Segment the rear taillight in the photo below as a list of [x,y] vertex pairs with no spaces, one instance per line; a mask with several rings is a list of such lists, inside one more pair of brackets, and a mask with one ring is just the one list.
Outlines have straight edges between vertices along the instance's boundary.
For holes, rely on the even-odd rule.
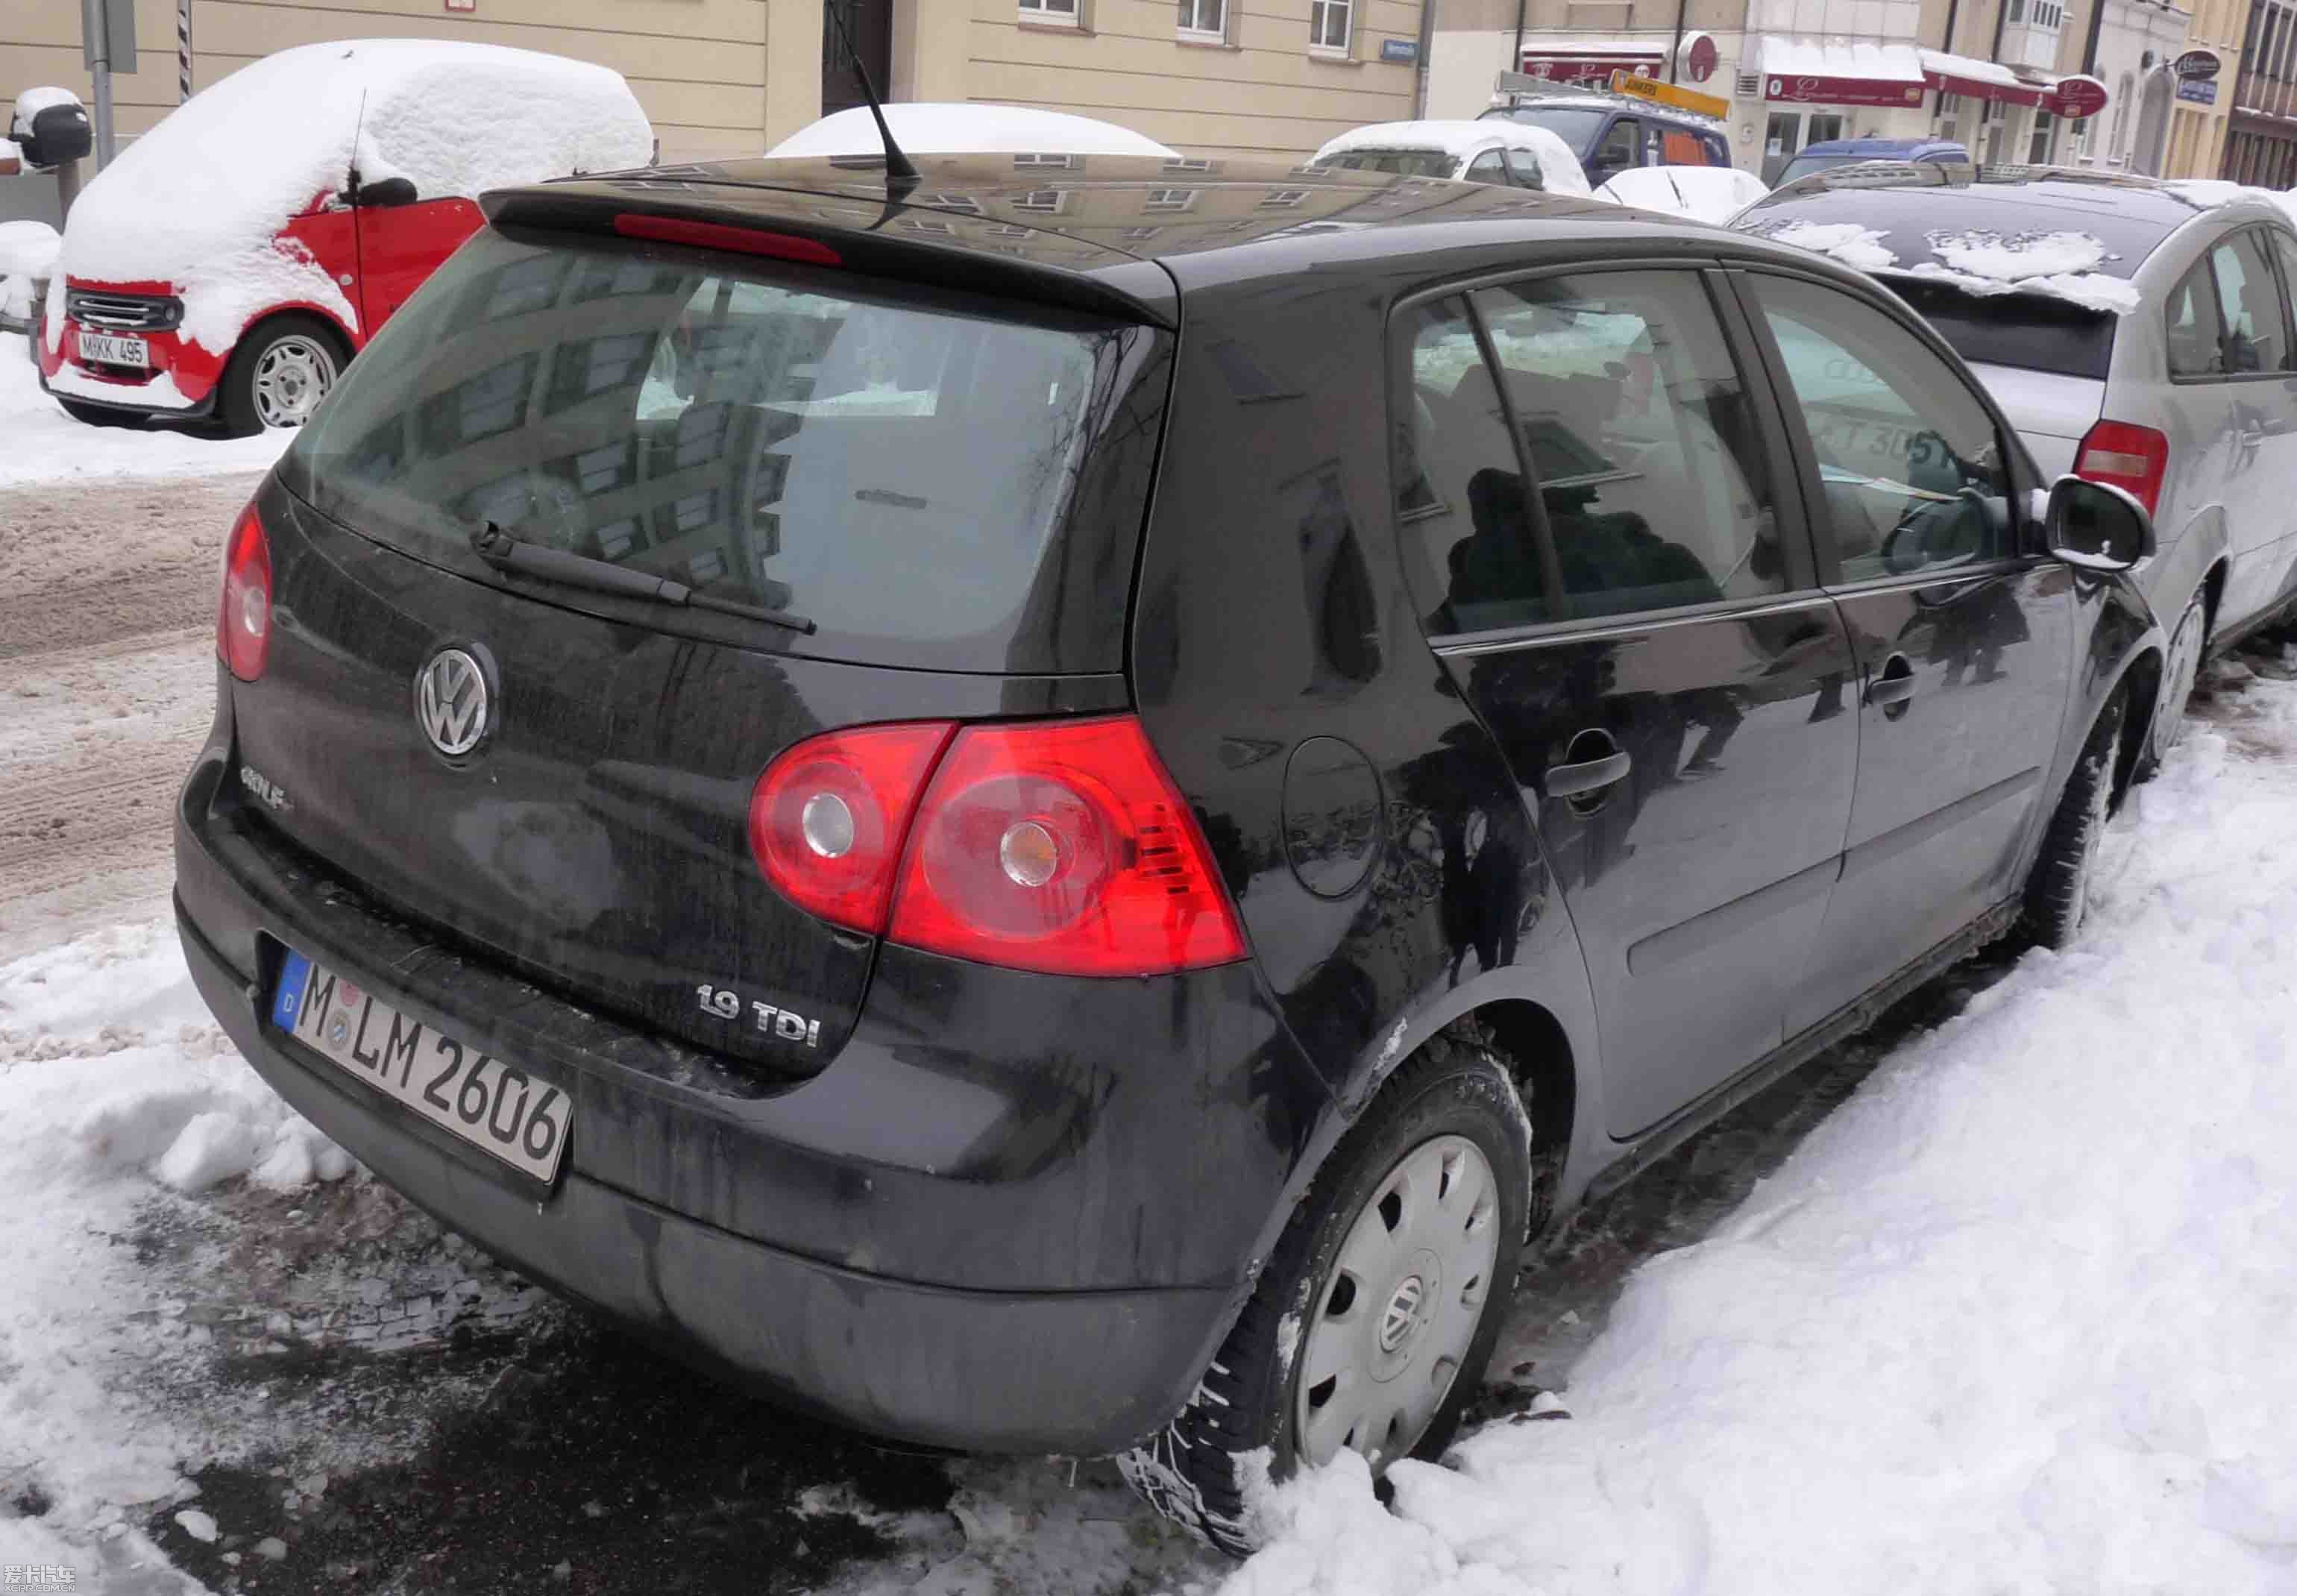
[[2074,473],[2086,480],[2121,488],[2140,500],[2150,514],[2156,513],[2169,459],[2169,440],[2163,433],[2153,429],[2110,420],[2100,420],[2088,430],[2078,448]]
[[1157,760],[1137,720],[1129,716],[1080,721],[967,727],[954,739],[918,810],[887,934],[896,942],[996,965],[1066,974],[1135,976],[1217,964],[1242,958],[1246,948],[1231,907],[1188,808]]
[[261,676],[267,662],[271,618],[272,576],[266,533],[252,503],[243,510],[233,528],[226,549],[218,623],[218,654],[236,679],[251,682]]
[[753,855],[770,883],[799,907],[836,924],[876,936],[885,930],[887,904],[912,811],[937,757],[955,729],[949,722],[922,722],[869,727],[818,736],[791,746],[766,769],[753,788],[747,825]]
[[752,849],[767,880],[797,906],[838,925],[921,949],[1009,967],[1092,975],[1144,975],[1229,962],[1246,953],[1236,916],[1184,802],[1157,760],[1137,720],[1130,717],[956,728],[944,721],[876,726],[817,736],[785,751],[756,782],[748,819]]

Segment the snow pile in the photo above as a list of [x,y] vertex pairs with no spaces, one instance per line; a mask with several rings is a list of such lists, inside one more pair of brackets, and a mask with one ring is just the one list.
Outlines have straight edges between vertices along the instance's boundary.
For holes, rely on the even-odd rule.
[[1757,175],[1725,167],[1664,166],[1623,169],[1594,191],[1595,198],[1626,206],[1684,217],[1717,225],[1725,225],[1770,192]]
[[2036,232],[2009,236],[1980,229],[1964,234],[1932,233],[1927,235],[1938,259],[1908,268],[1908,275],[1950,284],[1973,295],[1988,296],[2014,292],[2045,294],[2091,309],[2126,314],[2137,309],[2142,298],[2133,284],[2098,270],[2112,257],[2096,236],[2078,231]]
[[429,40],[363,40],[299,46],[257,61],[194,96],[124,151],[80,195],[67,223],[61,264],[72,279],[108,284],[169,283],[185,300],[184,336],[215,352],[229,349],[251,317],[281,301],[309,300],[356,329],[358,318],[337,284],[301,248],[276,239],[286,220],[344,189],[355,162],[364,182],[406,176],[428,200],[572,173],[632,168],[651,158],[652,130],[619,73],[558,57],[480,44]]
[[1895,266],[1897,256],[1883,243],[1888,232],[1851,223],[1819,223],[1797,220],[1766,232],[1765,235],[1778,243],[1832,257],[1859,269],[1876,272]]
[[[1025,107],[963,103],[900,103],[883,107],[896,142],[907,154],[984,152],[1132,155],[1178,159],[1178,152],[1131,129],[1096,119]],[[807,125],[765,152],[768,159],[881,155],[885,148],[870,111],[862,106],[836,112]]]
[[60,236],[52,226],[35,220],[0,221],[0,317],[21,322],[29,317],[35,282],[50,276],[60,247]]
[[2297,683],[2263,680],[2218,696],[2219,728],[2202,728],[2108,832],[2086,932],[2065,954],[2034,953],[1957,1017],[1904,1046],[1708,1239],[1643,1265],[1568,1382],[1568,1420],[1494,1425],[1460,1444],[1458,1469],[1399,1465],[1392,1517],[1351,1457],[1281,1490],[1268,1503],[1276,1540],[1228,1584],[1225,1596],[1568,1592],[1770,1596],[1780,1591],[2286,1592],[2297,1549],[2297,1375],[2287,1353],[2297,1307]]
[[[271,430],[251,438],[224,440],[180,431],[94,427],[70,418],[38,385],[37,374],[14,334],[0,336],[0,489],[43,481],[119,477],[178,477],[266,470],[297,436],[292,430]],[[52,310],[61,305],[62,294],[52,290],[48,301]],[[0,1025],[9,1022],[4,1011],[0,1011]]]

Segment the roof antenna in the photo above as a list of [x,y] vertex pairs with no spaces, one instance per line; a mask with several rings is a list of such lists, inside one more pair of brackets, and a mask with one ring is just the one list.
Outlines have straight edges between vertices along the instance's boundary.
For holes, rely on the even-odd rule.
[[903,196],[921,182],[921,174],[896,142],[886,121],[881,102],[851,32],[845,14],[846,7],[836,0],[832,0],[824,8],[835,23],[845,53],[852,58],[869,107],[875,120],[884,145],[888,195]]

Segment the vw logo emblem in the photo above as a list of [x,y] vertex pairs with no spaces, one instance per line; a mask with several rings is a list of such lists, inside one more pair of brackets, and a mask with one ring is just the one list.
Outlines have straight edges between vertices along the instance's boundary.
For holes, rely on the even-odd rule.
[[416,682],[417,719],[425,735],[439,753],[451,758],[470,753],[486,737],[490,724],[490,701],[485,675],[477,659],[460,648],[446,648],[434,654],[420,670]]

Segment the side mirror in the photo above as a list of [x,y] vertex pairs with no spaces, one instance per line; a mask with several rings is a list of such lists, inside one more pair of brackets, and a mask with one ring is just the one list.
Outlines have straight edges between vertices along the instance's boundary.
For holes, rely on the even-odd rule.
[[2116,572],[2128,571],[2156,552],[2155,535],[2151,515],[2134,496],[2119,488],[2068,475],[2058,478],[2049,490],[2044,521],[2047,545],[2054,557],[2086,570]]
[[409,205],[417,202],[418,193],[413,180],[399,176],[357,185],[350,193],[351,203],[359,208],[385,208]]

